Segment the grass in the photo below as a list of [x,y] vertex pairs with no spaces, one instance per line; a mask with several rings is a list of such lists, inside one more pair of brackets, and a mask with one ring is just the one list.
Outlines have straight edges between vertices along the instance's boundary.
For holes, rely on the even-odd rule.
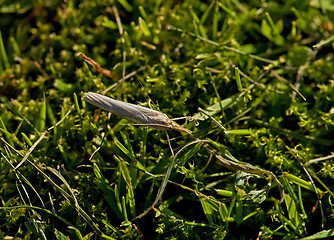
[[[176,1],[5,1],[0,3],[0,200],[0,238],[31,239],[135,239],[139,238],[156,239],[323,239],[333,236],[333,156],[334,103],[333,6],[330,1],[250,1],[246,3],[235,1],[212,1],[208,3],[196,0]],[[83,93],[88,91],[100,93],[114,98],[159,110],[172,118],[188,117],[176,121],[194,133],[190,135],[174,131],[164,132],[136,125],[84,102]]]

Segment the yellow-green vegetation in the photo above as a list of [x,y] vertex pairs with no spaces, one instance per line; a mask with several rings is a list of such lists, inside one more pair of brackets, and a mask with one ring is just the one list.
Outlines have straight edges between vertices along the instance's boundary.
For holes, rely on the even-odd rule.
[[[26,1],[0,0],[0,239],[247,239],[324,239],[334,236],[333,206],[334,154],[334,4],[330,0],[289,1],[187,0],[183,1],[75,0]],[[85,102],[83,98],[85,92],[95,92],[123,101],[154,109],[165,114],[187,130],[165,132],[128,121]]]

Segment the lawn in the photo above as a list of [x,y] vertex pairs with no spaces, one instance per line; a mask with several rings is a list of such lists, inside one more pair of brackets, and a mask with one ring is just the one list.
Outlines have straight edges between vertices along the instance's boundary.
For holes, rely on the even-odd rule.
[[[242,1],[232,0],[202,1],[196,0],[174,1],[87,0],[79,1],[0,0],[0,239],[306,239],[324,239],[334,236],[334,133],[334,4],[331,0],[294,1]],[[88,92],[98,93],[120,101],[111,103],[111,107],[127,107],[108,112],[89,98]],[[159,123],[154,122],[154,117],[160,118]]]

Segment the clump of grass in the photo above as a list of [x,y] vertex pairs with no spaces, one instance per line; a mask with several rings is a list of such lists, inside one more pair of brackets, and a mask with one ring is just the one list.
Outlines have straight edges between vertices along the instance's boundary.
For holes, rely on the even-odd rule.
[[[255,2],[250,5],[238,2],[214,1],[208,4],[200,1],[159,1],[136,4],[121,0],[110,6],[103,1],[61,2],[48,2],[16,3],[4,2],[0,8],[2,18],[0,40],[0,171],[0,195],[2,204],[0,210],[0,237],[73,239],[163,238],[262,239],[278,237],[287,239],[309,237],[316,239],[333,236],[333,210],[331,199],[334,195],[330,185],[333,179],[332,148],[334,88],[333,46],[331,14],[333,9],[329,3],[308,2],[298,3]],[[186,117],[181,126],[192,131],[192,135],[169,132],[169,138],[162,132],[131,124],[126,120],[95,108],[83,101],[83,93],[90,91],[111,95],[124,102],[130,102],[153,108],[168,116]],[[140,219],[136,218],[143,212],[148,213]],[[284,201],[279,195],[284,191]]]

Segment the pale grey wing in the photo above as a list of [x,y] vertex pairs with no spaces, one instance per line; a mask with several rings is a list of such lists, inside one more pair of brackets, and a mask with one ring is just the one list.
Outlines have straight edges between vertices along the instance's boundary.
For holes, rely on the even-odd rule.
[[84,100],[92,104],[97,107],[99,107],[103,109],[121,117],[126,118],[131,121],[145,121],[143,122],[148,121],[137,117],[138,114],[135,105],[110,98],[100,94],[89,92],[84,95]]
[[168,116],[160,112],[147,108],[133,104],[120,101],[95,93],[89,92],[84,94],[84,100],[94,105],[121,117],[128,119],[128,120],[136,123],[147,124],[157,129],[162,128],[170,128],[169,121],[170,123]]
[[84,100],[89,103],[95,106],[103,109],[107,111],[109,111],[115,114],[116,114],[111,106],[113,105],[110,103],[110,99],[112,98],[108,98],[102,95],[95,93],[89,92],[84,94]]
[[171,127],[170,123],[171,121],[168,117],[168,116],[163,113],[150,109],[139,106],[141,108],[138,112],[142,119],[147,119],[146,125],[147,124],[148,124],[152,127],[158,129],[162,129],[169,128]]

